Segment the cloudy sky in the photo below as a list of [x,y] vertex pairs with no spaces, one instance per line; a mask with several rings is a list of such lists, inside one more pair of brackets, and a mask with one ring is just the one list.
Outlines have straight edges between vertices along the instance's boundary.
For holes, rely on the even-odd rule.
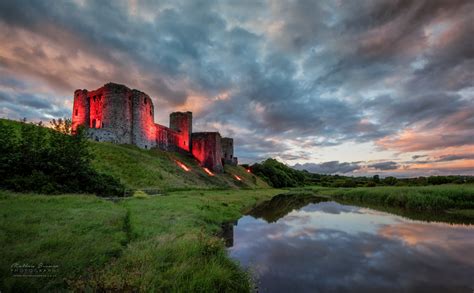
[[275,157],[291,165],[317,172],[352,175],[371,174],[406,176],[438,174],[474,174],[474,1],[466,0],[319,0],[254,0],[224,1],[202,0],[56,1],[1,0],[0,8],[0,117],[14,119],[25,117],[33,121],[70,116],[74,89],[96,89],[111,80],[147,92],[155,100],[155,122],[167,125],[169,111],[193,110],[196,130],[219,130],[222,135],[235,137],[236,153],[242,162],[254,162],[269,157]]

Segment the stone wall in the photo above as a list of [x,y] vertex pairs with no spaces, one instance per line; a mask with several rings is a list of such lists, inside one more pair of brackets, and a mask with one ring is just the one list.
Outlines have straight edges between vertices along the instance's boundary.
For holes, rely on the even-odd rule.
[[92,140],[103,142],[120,143],[115,133],[109,130],[105,129],[88,128],[86,132],[87,137],[91,139]]
[[192,153],[195,158],[199,161],[201,165],[208,168],[213,171],[218,172],[223,172],[222,157],[221,135],[217,132],[198,132],[196,133],[192,133]]
[[132,144],[132,91],[125,86],[116,84],[109,83],[97,91],[97,100],[102,103],[102,114],[100,126],[95,128],[106,129],[116,134],[117,143],[126,144]]
[[155,123],[156,131],[156,146],[161,149],[163,150],[172,151],[177,150],[177,144],[178,138],[180,134],[177,132],[169,128],[162,125],[156,124]]

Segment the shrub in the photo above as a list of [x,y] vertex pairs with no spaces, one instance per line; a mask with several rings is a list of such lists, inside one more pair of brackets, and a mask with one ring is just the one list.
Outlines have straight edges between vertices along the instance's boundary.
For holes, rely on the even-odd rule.
[[74,136],[68,135],[39,126],[23,123],[16,130],[12,123],[0,121],[0,160],[0,187],[21,192],[35,192],[48,194],[59,193],[94,193],[101,196],[108,195],[123,195],[124,187],[120,182],[111,176],[99,173],[92,168],[91,163],[92,156],[89,150],[88,142],[82,129]]

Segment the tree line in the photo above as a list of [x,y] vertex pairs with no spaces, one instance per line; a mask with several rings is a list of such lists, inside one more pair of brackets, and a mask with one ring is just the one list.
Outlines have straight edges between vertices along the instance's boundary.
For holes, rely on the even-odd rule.
[[318,174],[309,172],[305,170],[296,170],[274,159],[270,158],[260,163],[256,163],[250,166],[245,164],[244,167],[249,168],[251,172],[265,180],[267,183],[276,188],[287,187],[295,187],[309,185],[317,185],[325,187],[364,187],[387,186],[419,186],[449,184],[459,184],[474,183],[474,176],[451,175],[449,176],[436,176],[409,178],[398,178],[390,176],[381,179],[379,175],[368,177],[361,176],[355,177],[336,175]]

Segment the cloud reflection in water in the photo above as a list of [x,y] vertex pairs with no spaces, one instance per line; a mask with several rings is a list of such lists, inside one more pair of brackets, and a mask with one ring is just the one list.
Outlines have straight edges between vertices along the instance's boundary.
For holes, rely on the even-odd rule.
[[474,288],[474,256],[474,225],[454,225],[416,221],[369,209],[343,205],[333,202],[310,203],[299,210],[292,211],[281,218],[271,223],[249,216],[242,217],[234,229],[234,246],[229,249],[231,257],[238,260],[244,267],[251,268],[258,280],[259,291],[264,292],[350,292],[411,291],[428,290],[434,292],[442,291],[471,292]]

